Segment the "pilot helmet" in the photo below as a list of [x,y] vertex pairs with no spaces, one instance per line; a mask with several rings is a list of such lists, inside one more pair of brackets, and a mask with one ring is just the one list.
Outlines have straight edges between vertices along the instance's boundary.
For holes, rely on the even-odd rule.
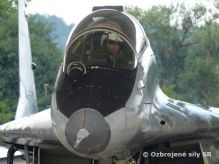
[[118,53],[118,52],[121,48],[121,44],[123,41],[118,34],[114,33],[109,33],[108,36],[107,48],[109,52],[113,54]]

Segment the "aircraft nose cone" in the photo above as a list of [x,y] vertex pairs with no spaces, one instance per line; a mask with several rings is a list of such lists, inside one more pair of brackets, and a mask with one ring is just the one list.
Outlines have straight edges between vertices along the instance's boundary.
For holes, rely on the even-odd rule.
[[86,108],[85,109],[81,109],[73,113],[69,119],[69,120],[66,126],[65,133],[67,139],[69,143],[72,147],[75,150],[80,153],[87,154],[93,154],[102,152],[105,149],[109,142],[110,138],[111,135],[109,126],[102,115],[97,111],[92,109]]

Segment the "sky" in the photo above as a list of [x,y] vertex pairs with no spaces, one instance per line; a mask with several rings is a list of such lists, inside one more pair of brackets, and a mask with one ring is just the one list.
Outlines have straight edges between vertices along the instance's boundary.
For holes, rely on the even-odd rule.
[[[4,147],[0,147],[0,158],[6,158],[7,157],[7,153],[8,149]],[[18,150],[15,154],[15,156],[23,154],[19,151]]]
[[28,13],[33,14],[38,13],[40,14],[55,15],[62,18],[67,24],[76,23],[78,22],[84,17],[91,12],[93,6],[110,5],[136,6],[144,9],[148,9],[150,8],[154,5],[167,5],[167,6],[173,3],[180,2],[184,2],[189,6],[193,5],[197,3],[202,3],[206,5],[208,5],[213,4],[211,3],[218,0],[31,0],[28,5],[27,10]]

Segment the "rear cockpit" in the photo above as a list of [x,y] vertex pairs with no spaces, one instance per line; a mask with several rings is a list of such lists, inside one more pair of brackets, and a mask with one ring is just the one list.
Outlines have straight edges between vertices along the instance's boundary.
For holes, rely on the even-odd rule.
[[103,30],[97,29],[86,32],[82,34],[72,42],[72,43],[68,48],[66,55],[65,62],[65,69],[69,76],[73,76],[72,73],[75,73],[75,70],[81,70],[84,75],[87,71],[87,69],[100,66],[101,67],[106,67],[114,69],[125,70],[135,70],[136,64],[135,53],[130,44],[126,41],[124,37],[117,33],[109,30]]

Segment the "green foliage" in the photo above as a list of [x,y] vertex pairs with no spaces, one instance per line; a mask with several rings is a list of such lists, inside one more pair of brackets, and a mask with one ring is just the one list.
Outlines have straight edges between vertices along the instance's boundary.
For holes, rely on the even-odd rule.
[[[17,18],[17,13],[16,8],[12,8],[12,2],[5,0],[1,0],[0,5],[0,23],[1,21],[0,30],[0,79],[0,111],[1,116],[0,123],[12,117],[6,112],[4,111],[11,111],[15,112],[16,105],[18,96],[18,77],[17,79],[18,71],[18,59],[17,55],[18,49],[18,39],[17,35],[18,31]],[[3,109],[3,108],[7,108],[8,109]],[[5,114],[5,119],[4,117]]]
[[13,114],[10,109],[9,102],[1,101],[0,102],[0,124],[1,124],[8,121],[9,119],[10,121],[13,117]]
[[167,94],[167,95],[172,97],[178,100],[179,100],[185,99],[186,98],[182,95],[177,94],[175,90],[176,90],[175,87],[177,87],[173,84],[171,85],[170,83],[169,85],[167,84],[165,85],[164,85],[162,89],[165,94]]
[[67,25],[66,24],[63,20],[64,19],[55,16],[51,16],[47,15],[48,16],[36,14],[34,17],[41,22],[43,22],[45,24],[52,24],[53,29],[50,34],[54,41],[57,43],[58,47],[59,48],[60,48],[63,53],[64,51],[65,46],[67,39],[67,38],[71,30],[74,25],[73,24]]
[[187,98],[190,95],[185,93],[191,91],[193,92],[192,96],[196,98],[195,101],[204,104],[212,104],[218,106],[219,104],[219,47],[218,43],[219,37],[219,25],[216,23],[211,23],[207,22],[206,24],[195,31],[194,30],[193,39],[196,43],[188,48],[188,53],[186,57],[186,61],[185,68],[180,75],[178,83],[180,84],[181,90],[184,90],[184,94],[188,95]]
[[8,16],[12,13],[10,12],[14,12],[13,8],[10,6],[12,6],[12,2],[8,0],[9,1],[5,0],[0,0],[0,18],[1,20],[4,16]]
[[62,57],[62,53],[60,49],[58,48],[57,47],[57,43],[52,39],[51,35],[50,35],[53,30],[53,25],[49,23],[46,24],[40,20],[39,20],[37,16],[32,16],[29,20],[29,24],[30,36],[32,51],[33,61],[37,64],[37,68],[35,72],[35,77],[37,93],[39,109],[42,110],[46,108],[47,108],[50,103],[51,97],[49,96],[45,96],[44,87],[43,89],[44,84],[48,84],[52,86],[54,85],[55,79],[57,75],[59,65],[60,65]]
[[[12,1],[4,0],[0,0],[0,23],[1,21],[0,30],[0,94],[0,124],[9,120],[13,119],[16,109],[19,95],[18,70],[18,25],[17,8]],[[37,91],[37,95],[39,102],[38,106],[40,110],[47,108],[50,104],[51,96],[46,96],[43,89],[43,85],[46,83],[53,85],[57,74],[58,68],[61,62],[62,55],[60,49],[57,48],[57,44],[52,39],[50,34],[53,29],[51,25],[43,23],[38,20],[33,16],[29,18],[29,24],[31,44],[33,57],[33,61],[37,64],[37,69],[35,72],[36,87]]]
[[148,10],[144,10],[137,8],[127,8],[126,10],[137,18],[143,26],[147,35],[150,40],[153,51],[154,50],[158,63],[160,71],[160,84],[166,94],[171,97],[188,101],[195,103],[204,104],[215,105],[219,106],[219,75],[218,77],[219,69],[219,46],[218,42],[219,38],[219,26],[216,20],[218,19],[218,14],[211,12],[212,17],[206,18],[207,9],[203,6],[198,4],[191,9],[187,9],[183,4],[177,4],[169,7],[163,6],[155,6]]

